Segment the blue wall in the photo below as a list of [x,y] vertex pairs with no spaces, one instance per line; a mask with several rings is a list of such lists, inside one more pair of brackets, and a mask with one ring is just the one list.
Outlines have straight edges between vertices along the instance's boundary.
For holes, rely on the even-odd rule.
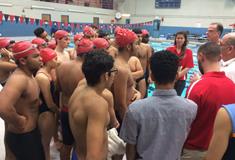
[[[153,37],[159,37],[161,35],[172,35],[179,31],[189,31],[190,35],[191,34],[203,35],[206,34],[207,30],[207,28],[203,28],[189,27],[185,27],[169,26],[161,26],[159,31],[155,31],[157,30],[152,27],[154,26],[146,26],[143,28],[146,28],[150,33]],[[223,35],[227,33],[231,32],[231,29],[224,29],[223,34]]]
[[[35,28],[39,27],[39,25],[36,25],[35,22],[33,26],[29,22],[28,24],[22,23],[24,24],[16,23],[12,23],[8,21],[8,22],[3,21],[0,25],[0,32],[4,37],[8,37],[27,36],[34,36],[33,32]],[[203,28],[185,27],[181,27],[165,26],[161,26],[159,31],[157,31],[152,27],[154,26],[144,26],[144,28],[148,30],[153,37],[158,37],[161,35],[172,35],[179,31],[189,31],[191,35],[192,34],[195,34],[202,35],[206,33],[207,29],[208,28]],[[44,27],[46,29],[48,33],[50,33],[51,27],[47,25],[43,25],[43,29]],[[232,31],[229,29],[225,29],[223,33],[224,34]],[[77,28],[73,31],[76,32],[81,32],[81,30]],[[71,30],[70,26],[66,29]]]

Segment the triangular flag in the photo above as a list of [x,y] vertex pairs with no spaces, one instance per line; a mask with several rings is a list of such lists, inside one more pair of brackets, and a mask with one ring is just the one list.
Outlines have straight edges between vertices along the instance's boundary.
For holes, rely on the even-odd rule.
[[41,18],[40,22],[40,26],[41,26],[45,23],[44,22]]
[[80,30],[82,26],[82,25],[78,23],[77,26],[78,29]]
[[27,16],[25,19],[25,23],[28,24],[29,22],[29,18]]
[[66,22],[64,22],[64,26],[67,27],[68,27],[68,23]]
[[53,22],[51,21],[49,21],[48,24],[51,28],[53,24]]
[[39,25],[39,19],[35,19],[36,26],[37,25]]
[[71,23],[70,25],[73,30],[74,28],[74,23]]
[[13,23],[14,22],[14,18],[15,16],[14,15],[10,15],[10,22]]
[[24,21],[24,17],[20,16],[20,23],[22,24]]
[[61,23],[59,22],[57,22],[57,24],[58,30],[60,27]]
[[19,16],[15,16],[15,20],[17,24],[19,21]]
[[9,17],[9,15],[8,14],[4,14],[5,21],[7,22]]
[[35,20],[34,18],[30,18],[30,24],[33,25]]
[[3,16],[3,14],[1,10],[0,12],[0,22],[2,22]]

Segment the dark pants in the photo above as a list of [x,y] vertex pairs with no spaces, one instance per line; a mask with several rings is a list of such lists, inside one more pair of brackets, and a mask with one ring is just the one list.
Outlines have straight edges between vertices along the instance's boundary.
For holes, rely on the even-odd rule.
[[178,96],[182,96],[181,95],[185,87],[186,83],[186,81],[184,80],[178,80],[175,84],[174,88],[175,88],[176,91]]
[[45,156],[43,148],[41,141],[41,136],[39,131],[37,127],[36,129],[26,133],[19,134],[8,132],[6,131],[5,139],[7,144],[9,148],[16,158],[16,160],[45,160]]

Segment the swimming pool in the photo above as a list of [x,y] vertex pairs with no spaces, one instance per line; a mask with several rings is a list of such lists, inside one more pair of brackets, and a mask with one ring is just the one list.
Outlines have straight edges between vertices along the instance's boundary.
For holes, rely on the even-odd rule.
[[[186,85],[184,91],[183,91],[181,96],[184,97],[185,97],[186,91],[189,85],[190,85],[189,82],[190,76],[195,72],[199,72],[198,67],[197,59],[196,54],[197,56],[197,51],[200,45],[199,43],[190,43],[186,46],[192,50],[193,54],[194,68],[193,68],[189,70],[186,82]],[[163,50],[172,45],[173,45],[173,42],[169,41],[151,41],[150,44],[154,49],[154,51],[158,51]],[[148,96],[152,96],[153,91],[155,90],[155,86],[154,84],[150,84],[148,88]],[[74,43],[70,43],[68,48],[72,48],[74,47]]]
[[[186,91],[189,85],[190,85],[189,80],[191,75],[195,72],[199,72],[198,67],[197,58],[196,54],[197,56],[197,51],[200,45],[201,44],[194,43],[196,44],[192,44],[190,42],[187,47],[191,49],[193,53],[193,56],[194,68],[193,68],[189,70],[186,82],[186,85],[184,90],[181,96],[184,97],[185,97]],[[150,44],[154,49],[154,51],[158,51],[163,50],[172,45],[173,45],[173,42],[165,41],[151,41]],[[152,94],[155,88],[155,85],[154,84],[150,84],[148,90],[148,96],[152,96]]]

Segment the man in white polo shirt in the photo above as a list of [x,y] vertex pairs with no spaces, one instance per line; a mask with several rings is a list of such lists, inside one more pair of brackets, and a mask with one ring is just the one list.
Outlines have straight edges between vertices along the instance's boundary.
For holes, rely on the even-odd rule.
[[235,33],[229,33],[225,35],[224,36],[221,41],[220,46],[221,44],[222,61],[221,66],[222,64],[222,66],[221,70],[225,72],[226,76],[232,80],[235,84]]

